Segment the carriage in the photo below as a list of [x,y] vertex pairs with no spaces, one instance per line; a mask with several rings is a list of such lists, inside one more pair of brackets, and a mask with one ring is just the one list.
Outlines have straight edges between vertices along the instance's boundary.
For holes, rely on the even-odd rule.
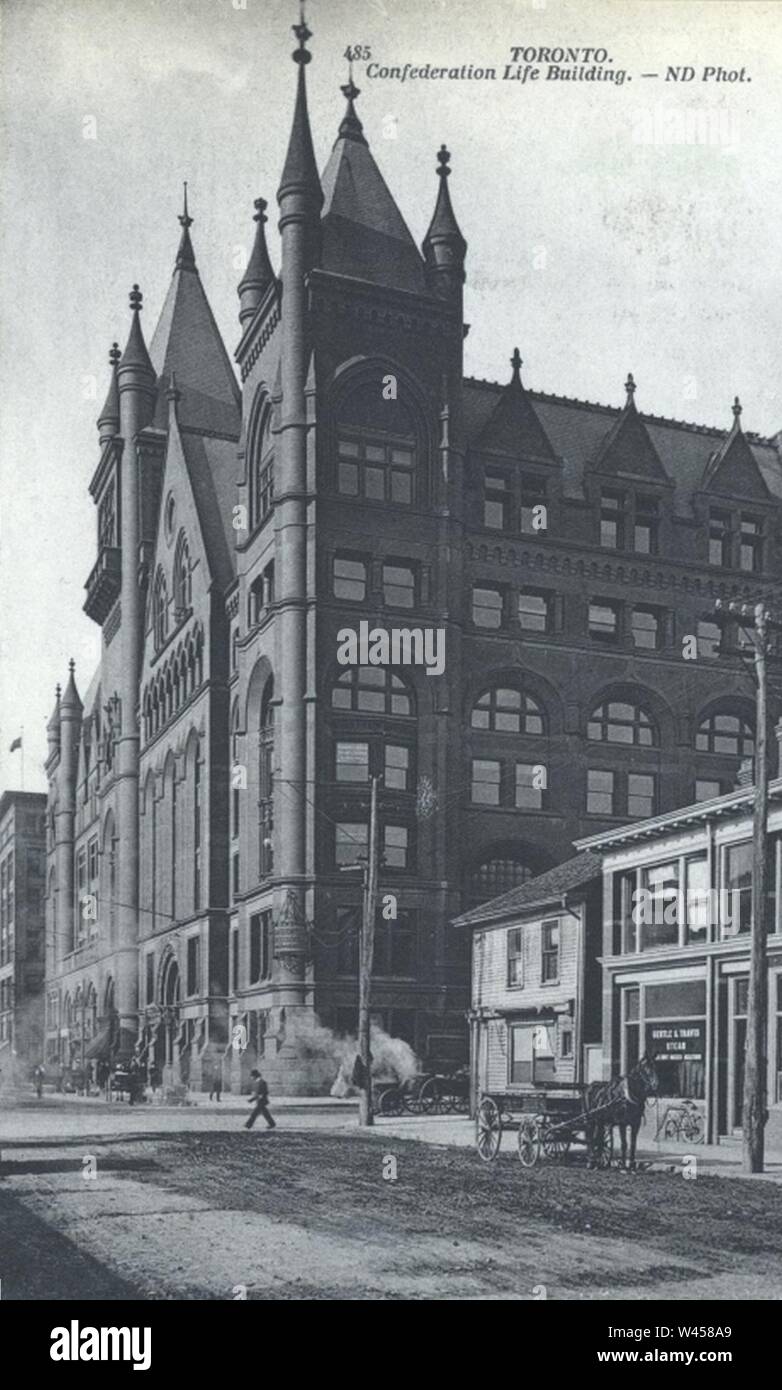
[[564,1159],[573,1144],[587,1144],[587,1125],[594,1125],[593,1135],[596,1142],[594,1158],[599,1168],[610,1167],[613,1151],[613,1130],[610,1124],[600,1125],[601,1114],[608,1116],[609,1105],[586,1110],[586,1087],[574,1085],[552,1088],[481,1094],[476,1113],[476,1146],[480,1158],[486,1162],[492,1162],[499,1154],[504,1130],[516,1131],[518,1157],[524,1167],[533,1168],[544,1153],[547,1158]]
[[404,1113],[413,1114],[434,1114],[467,1113],[469,1109],[469,1075],[465,1068],[452,1073],[438,1072],[427,1072],[417,1073],[403,1082],[386,1084],[379,1082],[375,1087],[378,1112],[384,1116],[392,1116]]

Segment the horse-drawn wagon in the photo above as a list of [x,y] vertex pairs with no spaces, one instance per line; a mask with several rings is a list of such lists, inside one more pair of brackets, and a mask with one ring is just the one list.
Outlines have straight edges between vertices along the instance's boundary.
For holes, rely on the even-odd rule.
[[504,1130],[516,1131],[518,1156],[523,1166],[533,1168],[542,1154],[552,1158],[564,1158],[574,1142],[585,1146],[590,1167],[610,1167],[613,1154],[613,1126],[620,1127],[622,1164],[627,1162],[626,1130],[630,1129],[629,1163],[634,1168],[637,1135],[648,1097],[657,1092],[658,1082],[653,1057],[643,1057],[626,1076],[587,1086],[573,1085],[551,1086],[481,1094],[476,1113],[476,1144],[479,1156],[488,1163],[498,1156]]

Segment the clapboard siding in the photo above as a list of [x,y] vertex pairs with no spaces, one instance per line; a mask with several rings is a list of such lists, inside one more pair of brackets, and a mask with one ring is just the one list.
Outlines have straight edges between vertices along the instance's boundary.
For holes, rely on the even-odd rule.
[[[574,998],[578,987],[578,947],[581,920],[568,913],[551,913],[544,917],[500,927],[492,927],[476,932],[473,944],[473,1006],[506,1010],[548,1007]],[[542,922],[556,919],[560,927],[559,978],[557,983],[542,983]],[[507,934],[514,927],[521,927],[523,942],[523,980],[520,986],[509,987],[507,983]]]

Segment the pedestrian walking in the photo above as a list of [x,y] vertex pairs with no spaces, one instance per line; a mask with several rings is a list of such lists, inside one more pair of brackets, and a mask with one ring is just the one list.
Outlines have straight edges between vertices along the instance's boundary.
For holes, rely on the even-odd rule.
[[35,1067],[33,1075],[37,1098],[42,1098],[43,1085],[44,1081],[44,1072],[43,1068],[40,1064]]
[[220,1102],[222,1089],[222,1070],[220,1066],[216,1066],[213,1071],[212,1076],[212,1083],[209,1095],[209,1100],[215,1098],[217,1102]]
[[257,1069],[252,1069],[250,1073],[252,1084],[249,1100],[254,1106],[244,1127],[248,1130],[252,1128],[258,1115],[262,1115],[266,1121],[268,1129],[272,1130],[276,1128],[275,1122],[269,1111],[268,1104],[268,1085]]
[[128,1079],[129,1105],[133,1105],[139,1099],[141,1083],[141,1070],[137,1060],[134,1056],[130,1061],[128,1068]]

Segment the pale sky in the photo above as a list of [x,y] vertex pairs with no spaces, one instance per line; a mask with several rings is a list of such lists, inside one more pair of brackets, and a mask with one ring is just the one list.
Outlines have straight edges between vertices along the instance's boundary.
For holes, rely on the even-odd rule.
[[[313,61],[307,69],[315,150],[323,166],[342,117],[347,43],[370,46],[373,61],[385,65],[494,66],[500,76],[514,46],[605,46],[627,82],[383,81],[355,65],[364,133],[419,245],[434,208],[436,149],[445,140],[452,154],[451,194],[468,250],[466,371],[505,381],[514,344],[522,350],[525,383],[532,388],[619,405],[627,371],[635,373],[640,410],[728,428],[734,394],[743,399],[745,428],[769,435],[782,428],[780,386],[782,135],[782,3],[732,0],[309,0]],[[98,459],[96,417],[108,385],[108,345],[128,334],[128,289],[137,280],[145,295],[144,327],[149,342],[173,268],[183,177],[189,180],[196,260],[230,354],[239,340],[236,287],[251,236],[254,197],[274,200],[287,141],[295,82],[291,0],[178,0],[1,0],[4,176],[2,232],[0,449],[3,510],[0,561],[0,790],[20,785],[20,758],[7,749],[24,725],[26,789],[44,789],[45,723],[72,654],[83,694],[99,658],[99,629],[82,612],[85,581],[96,557],[94,508],[86,489]],[[690,64],[696,79],[684,86],[640,75]],[[700,81],[706,64],[751,76],[743,84]],[[270,250],[278,266],[278,234],[270,221]]]

